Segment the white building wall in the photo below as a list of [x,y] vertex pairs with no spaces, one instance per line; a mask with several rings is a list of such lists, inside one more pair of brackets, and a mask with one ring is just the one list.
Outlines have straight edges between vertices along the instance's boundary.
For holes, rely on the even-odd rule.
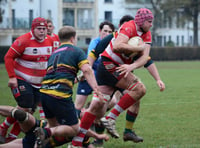
[[57,33],[60,27],[59,24],[59,17],[61,17],[61,15],[59,15],[59,2],[63,0],[50,0],[52,1],[46,0],[41,0],[41,8],[42,6],[41,12],[41,16],[45,18],[51,19],[55,27],[54,32],[54,33],[58,34]]

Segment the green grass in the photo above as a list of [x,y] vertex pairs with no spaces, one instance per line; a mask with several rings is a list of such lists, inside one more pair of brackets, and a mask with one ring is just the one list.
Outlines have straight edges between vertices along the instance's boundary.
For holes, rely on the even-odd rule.
[[[166,86],[166,90],[164,92],[160,92],[158,88],[154,79],[149,75],[147,70],[143,68],[135,71],[135,74],[140,77],[144,84],[146,85],[147,91],[146,95],[142,98],[140,112],[136,122],[134,126],[136,133],[144,138],[144,142],[142,143],[136,144],[132,142],[123,142],[122,138],[123,134],[123,130],[125,125],[125,112],[121,114],[117,120],[117,128],[119,132],[121,137],[118,139],[111,139],[105,143],[104,147],[109,148],[113,147],[114,148],[200,148],[200,96],[200,78],[199,80],[200,72],[200,61],[179,61],[177,62],[156,62],[160,75]],[[0,105],[16,105],[14,100],[7,85],[8,78],[3,64],[0,65]],[[3,121],[4,117],[0,117],[0,121]],[[63,148],[67,146],[65,145]]]

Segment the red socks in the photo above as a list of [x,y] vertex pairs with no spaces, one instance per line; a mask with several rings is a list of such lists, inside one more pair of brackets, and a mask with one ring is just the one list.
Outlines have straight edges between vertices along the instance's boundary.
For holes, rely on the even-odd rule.
[[88,112],[85,112],[84,116],[82,117],[80,126],[80,130],[77,136],[73,138],[72,143],[73,146],[82,146],[82,143],[87,132],[89,128],[90,128],[94,121],[96,117],[96,116]]
[[106,117],[107,119],[110,118],[114,119],[115,120],[119,115],[119,114],[125,110],[136,102],[136,100],[132,98],[129,94],[125,94],[120,100],[114,107]]

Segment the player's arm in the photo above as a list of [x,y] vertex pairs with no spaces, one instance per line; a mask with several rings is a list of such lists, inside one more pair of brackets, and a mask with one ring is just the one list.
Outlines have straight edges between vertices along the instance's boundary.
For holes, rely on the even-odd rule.
[[150,64],[150,65],[146,67],[149,72],[156,81],[158,86],[160,89],[160,91],[164,91],[165,89],[165,85],[163,81],[161,79],[157,68],[155,64],[156,63],[154,63]]
[[19,39],[15,41],[9,49],[5,56],[4,57],[5,66],[9,77],[8,86],[11,87],[17,87],[18,84],[17,83],[16,75],[14,71],[14,60],[18,57],[20,57],[23,53],[24,49],[22,45],[24,44],[22,43]]
[[145,44],[145,48],[146,47],[144,51],[142,51],[140,55],[141,55],[138,59],[131,64],[123,64],[118,67],[117,66],[117,71],[121,73],[119,74],[125,74],[124,78],[125,77],[129,74],[127,73],[129,73],[136,69],[141,67],[145,65],[147,61],[149,56],[150,48],[151,46],[149,44]]
[[106,134],[99,134],[95,132],[90,129],[89,129],[86,134],[88,137],[92,137],[96,139],[101,139],[107,141],[109,140],[109,136]]
[[134,52],[138,52],[142,51],[146,48],[145,45],[146,44],[142,44],[139,46],[132,46],[128,44],[129,39],[128,36],[125,35],[121,33],[119,33],[119,34],[116,38],[113,45],[113,51],[116,52],[121,53],[130,54]]
[[96,94],[99,96],[102,101],[103,101],[103,97],[100,91],[99,90],[95,77],[94,73],[90,65],[86,63],[87,64],[83,64],[80,69],[81,69],[81,72],[82,70],[84,76],[88,83]]

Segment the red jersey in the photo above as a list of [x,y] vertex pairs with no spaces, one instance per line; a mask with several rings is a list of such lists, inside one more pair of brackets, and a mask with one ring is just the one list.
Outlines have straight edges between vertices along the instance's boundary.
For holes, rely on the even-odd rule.
[[145,43],[152,43],[151,32],[149,31],[145,33],[138,32],[136,29],[136,25],[134,21],[132,19],[131,21],[124,23],[119,30],[112,39],[107,47],[104,51],[101,56],[102,56],[106,57],[110,59],[117,64],[131,64],[133,61],[133,57],[128,57],[124,55],[126,54],[121,53],[117,53],[113,52],[113,47],[115,40],[119,33],[124,35],[128,37],[129,39],[135,36],[138,36],[142,38]]
[[40,42],[36,40],[32,34],[32,32],[29,32],[17,38],[11,46],[6,54],[4,58],[5,62],[5,66],[9,77],[14,77],[25,80],[26,81],[33,85],[31,86],[37,87],[37,88],[41,86],[41,82],[46,73],[47,63],[48,60],[54,49],[53,46],[53,40],[48,36],[42,41]]
[[58,35],[54,33],[51,34],[53,35],[49,36],[52,38],[53,42],[54,49],[57,49],[60,45],[60,41]]

